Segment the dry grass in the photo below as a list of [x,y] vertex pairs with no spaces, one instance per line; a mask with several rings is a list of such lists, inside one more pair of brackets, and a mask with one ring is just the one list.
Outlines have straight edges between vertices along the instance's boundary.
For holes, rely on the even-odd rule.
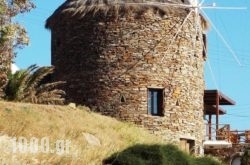
[[186,10],[187,8],[179,6],[175,7],[172,6],[173,4],[178,5],[184,4],[181,0],[176,0],[172,1],[166,0],[151,0],[147,1],[141,0],[114,0],[110,1],[104,0],[74,0],[72,1],[66,1],[47,19],[45,27],[49,29],[53,29],[57,24],[59,18],[64,15],[66,19],[71,19],[75,16],[82,18],[88,14],[105,16],[110,15],[117,17],[123,16],[129,13],[134,13],[138,18],[149,10],[153,10],[157,14],[163,17],[163,16],[168,15],[172,15],[172,14],[185,17],[188,13]]
[[[143,130],[132,125],[132,124],[120,122],[112,118],[107,117],[91,112],[85,107],[74,109],[68,106],[37,105],[31,104],[25,104],[6,102],[0,101],[0,164],[78,164],[95,165],[102,164],[102,160],[114,153],[122,150],[130,146],[140,143],[148,144],[161,143],[159,139]],[[56,140],[71,140],[69,152],[62,155],[38,152],[34,154],[28,152],[22,153],[19,152],[15,153],[12,152],[13,145],[11,139],[15,137],[17,138],[24,137],[28,140],[32,137],[38,138],[40,146],[40,142],[43,137],[47,137],[51,148],[55,148],[55,144]],[[92,144],[86,140],[83,133],[88,133],[94,136],[100,140],[100,145]],[[11,150],[7,150],[7,148],[11,148]]]

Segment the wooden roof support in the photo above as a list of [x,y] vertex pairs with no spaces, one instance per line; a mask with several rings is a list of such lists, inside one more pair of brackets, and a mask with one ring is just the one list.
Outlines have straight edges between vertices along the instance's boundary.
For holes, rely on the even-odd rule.
[[216,92],[216,130],[220,129],[219,128],[219,109],[220,99],[219,94],[220,93]]
[[209,140],[211,137],[211,125],[212,115],[216,115],[216,130],[220,129],[219,128],[219,115],[223,115],[226,114],[226,111],[221,108],[220,105],[235,105],[235,101],[234,101],[219,91],[217,90],[205,90],[204,93],[204,111],[205,115],[209,115],[209,120],[208,122],[210,126],[209,131]]
[[236,104],[234,100],[231,99],[225,95],[221,92],[217,90],[205,90],[204,93],[204,104],[207,105],[216,105],[217,97],[218,95],[219,99],[219,105],[234,105]]

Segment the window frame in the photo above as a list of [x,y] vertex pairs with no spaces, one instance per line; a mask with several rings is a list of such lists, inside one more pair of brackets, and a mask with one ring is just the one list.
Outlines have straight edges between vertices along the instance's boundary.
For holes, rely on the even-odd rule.
[[203,58],[206,58],[207,56],[207,42],[208,44],[207,39],[207,34],[203,33],[202,35],[202,39],[203,51],[202,52]]
[[148,97],[147,95],[147,113],[153,116],[164,116],[164,88],[148,88],[147,93]]

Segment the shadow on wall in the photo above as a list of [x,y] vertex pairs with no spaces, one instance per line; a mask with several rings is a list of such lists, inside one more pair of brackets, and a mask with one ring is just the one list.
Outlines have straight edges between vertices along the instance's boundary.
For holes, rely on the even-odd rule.
[[222,164],[209,157],[204,157],[196,158],[180,150],[175,146],[170,144],[164,145],[154,144],[156,145],[137,144],[135,145],[130,147],[120,152],[115,153],[113,154],[109,157],[104,160],[103,161],[103,165],[219,165]]

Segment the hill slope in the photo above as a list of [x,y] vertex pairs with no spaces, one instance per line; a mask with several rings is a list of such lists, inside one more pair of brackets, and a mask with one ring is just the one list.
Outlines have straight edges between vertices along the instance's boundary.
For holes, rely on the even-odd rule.
[[114,153],[125,149],[138,143],[147,144],[161,143],[158,138],[141,129],[136,127],[131,124],[118,121],[112,118],[103,116],[89,111],[87,107],[82,107],[75,109],[71,107],[67,106],[37,105],[6,102],[0,101],[0,164],[84,164],[92,165],[101,164],[103,160]]

